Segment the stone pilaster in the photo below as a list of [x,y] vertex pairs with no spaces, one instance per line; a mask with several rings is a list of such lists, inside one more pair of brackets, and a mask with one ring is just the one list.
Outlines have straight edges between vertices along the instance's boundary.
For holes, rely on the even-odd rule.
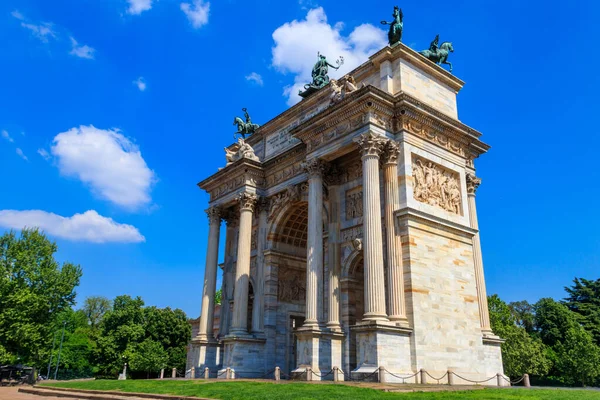
[[317,328],[322,321],[323,298],[322,294],[323,282],[323,218],[322,214],[323,206],[323,174],[325,170],[325,164],[318,159],[314,159],[302,164],[309,176],[308,219],[307,252],[307,268],[306,275],[307,279],[306,292],[306,318],[303,326]]
[[400,147],[398,143],[392,140],[388,140],[385,146],[382,158],[384,181],[384,215],[386,239],[387,281],[387,310],[390,321],[396,321],[402,325],[408,325],[406,314],[404,292],[404,281],[402,259],[402,249],[400,241],[400,236],[396,234],[395,228],[394,215],[395,211],[399,209],[398,164],[398,159]]
[[481,325],[482,333],[486,336],[493,335],[491,328],[484,275],[483,264],[476,207],[475,194],[477,189],[481,183],[481,179],[472,174],[467,174],[466,178],[467,182],[467,193],[470,222],[471,228],[478,230],[473,237],[473,253],[478,301]]
[[237,258],[235,280],[234,298],[233,317],[230,335],[236,336],[248,334],[247,327],[247,316],[251,249],[252,217],[254,209],[257,199],[256,195],[248,193],[241,193],[238,197],[240,210],[239,231]]
[[209,221],[209,234],[206,258],[202,304],[199,327],[199,331],[196,339],[203,341],[214,341],[213,330],[214,304],[216,285],[216,279],[218,264],[218,257],[219,241],[221,218],[221,210],[215,207],[212,207],[206,210]]
[[264,333],[264,318],[263,314],[264,310],[264,288],[265,282],[264,269],[265,261],[264,252],[266,247],[267,229],[267,223],[269,207],[269,203],[267,199],[262,196],[257,203],[258,214],[258,222],[257,241],[256,284],[254,296],[252,320],[252,333],[256,333],[260,334]]
[[361,152],[363,173],[363,228],[364,236],[363,240],[364,264],[364,321],[388,321],[385,306],[385,293],[382,236],[379,167],[379,158],[386,140],[381,136],[370,132],[359,136],[356,140]]

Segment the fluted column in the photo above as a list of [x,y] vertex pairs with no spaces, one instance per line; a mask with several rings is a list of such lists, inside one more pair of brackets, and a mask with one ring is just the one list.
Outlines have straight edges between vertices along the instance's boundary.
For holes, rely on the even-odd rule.
[[362,157],[363,179],[363,232],[364,272],[364,315],[363,320],[370,321],[387,321],[385,302],[384,267],[383,258],[381,212],[379,166],[379,158],[386,140],[381,136],[370,132],[357,137],[356,141],[360,148]]
[[327,182],[329,185],[329,218],[328,241],[328,263],[329,277],[328,298],[329,302],[327,327],[332,330],[341,330],[340,317],[340,288],[339,281],[341,269],[340,260],[339,227],[340,200],[337,186],[339,179],[339,171],[330,171],[327,177]]
[[483,335],[488,335],[492,334],[490,322],[487,298],[484,274],[481,248],[476,208],[475,195],[477,189],[481,183],[481,179],[472,174],[467,174],[467,192],[469,213],[471,228],[478,230],[473,237],[473,253],[478,301],[481,327]]
[[226,226],[226,232],[225,253],[222,283],[222,299],[220,321],[219,337],[226,336],[229,332],[231,321],[231,307],[233,303],[234,277],[235,272],[233,266],[237,243],[235,242],[236,236],[236,231],[239,220],[239,213],[230,210],[225,216]]
[[400,237],[396,235],[395,228],[394,213],[399,207],[398,166],[399,144],[392,140],[388,140],[385,146],[382,159],[383,163],[384,187],[384,215],[386,234],[387,283],[387,308],[388,318],[392,321],[404,322],[407,323],[404,294],[404,282],[402,260],[402,249],[400,241]]
[[257,195],[246,193],[241,193],[238,198],[240,209],[239,231],[235,280],[233,316],[232,325],[230,335],[247,335],[247,316],[251,246],[252,222],[253,211],[257,200]]
[[307,280],[306,289],[306,318],[304,323],[304,327],[318,327],[322,317],[323,297],[323,281],[323,220],[322,216],[323,202],[323,179],[324,165],[320,160],[314,159],[302,164],[309,176],[308,217],[307,248],[307,265],[306,276]]
[[256,263],[256,284],[254,296],[252,319],[252,333],[262,333],[264,330],[264,319],[263,315],[264,305],[264,287],[265,283],[264,270],[264,253],[266,244],[268,211],[269,203],[267,199],[262,196],[257,203],[258,213],[257,246]]
[[209,234],[206,258],[202,304],[199,328],[197,339],[202,340],[214,340],[213,331],[214,303],[216,287],[216,279],[218,264],[218,257],[219,241],[221,218],[221,210],[215,207],[212,207],[206,210],[209,221]]

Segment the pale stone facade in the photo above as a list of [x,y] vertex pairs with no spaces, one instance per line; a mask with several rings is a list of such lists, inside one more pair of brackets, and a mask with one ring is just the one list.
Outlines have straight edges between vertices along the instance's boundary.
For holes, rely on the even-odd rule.
[[[335,90],[326,87],[260,127],[252,136],[227,149],[227,165],[198,185],[210,194],[209,233],[201,317],[190,345],[189,368],[209,368],[213,377],[225,368],[235,369],[237,377],[259,377],[279,366],[284,374],[306,378],[307,367],[314,371],[313,381],[336,366],[354,377],[367,376],[383,366],[389,373],[385,380],[394,382],[394,375],[411,375],[423,369],[435,377],[453,370],[455,385],[503,374],[500,346],[503,340],[491,333],[474,194],[481,181],[475,175],[474,160],[490,148],[478,138],[481,134],[457,120],[456,95],[464,83],[400,43],[383,49],[336,84]],[[223,296],[218,327],[213,315],[221,220],[227,221],[223,274]]]

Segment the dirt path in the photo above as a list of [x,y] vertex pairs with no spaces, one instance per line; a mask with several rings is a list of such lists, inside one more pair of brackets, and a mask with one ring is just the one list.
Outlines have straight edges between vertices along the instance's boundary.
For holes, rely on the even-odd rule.
[[20,393],[18,392],[19,386],[13,387],[0,387],[0,400],[38,400],[42,399],[47,400],[65,400],[58,397],[45,397],[41,398],[41,397],[30,394]]

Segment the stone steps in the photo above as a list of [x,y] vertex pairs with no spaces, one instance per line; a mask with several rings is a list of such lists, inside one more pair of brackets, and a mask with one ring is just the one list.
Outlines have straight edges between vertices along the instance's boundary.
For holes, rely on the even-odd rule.
[[42,397],[54,397],[84,400],[146,400],[150,399],[163,400],[214,400],[214,399],[194,397],[187,396],[169,395],[145,393],[123,392],[94,390],[86,390],[63,388],[47,387],[36,386],[32,387],[24,387],[19,389],[19,392],[30,394]]

